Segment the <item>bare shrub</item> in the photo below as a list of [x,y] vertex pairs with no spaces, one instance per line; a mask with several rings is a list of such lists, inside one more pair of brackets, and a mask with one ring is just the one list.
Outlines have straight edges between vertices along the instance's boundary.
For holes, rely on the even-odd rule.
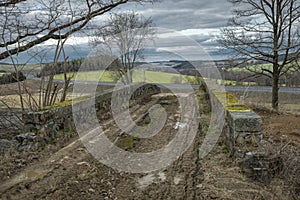
[[300,151],[299,147],[291,146],[290,142],[283,144],[282,142],[281,144],[275,143],[271,141],[265,141],[261,147],[261,151],[265,151],[270,156],[275,157],[279,157],[282,161],[283,165],[282,170],[278,173],[277,178],[281,178],[284,182],[285,187],[286,186],[289,193],[289,198],[292,199],[299,199],[300,195],[300,178],[299,180],[300,174]]

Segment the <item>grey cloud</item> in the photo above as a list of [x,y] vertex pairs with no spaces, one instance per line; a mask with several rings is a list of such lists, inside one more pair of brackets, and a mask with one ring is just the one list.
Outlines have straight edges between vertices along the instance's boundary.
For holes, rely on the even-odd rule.
[[147,17],[151,17],[157,26],[178,30],[181,30],[195,28],[218,28],[226,24],[230,16],[230,4],[225,0],[186,0],[166,0],[152,5],[148,4],[142,6],[138,6],[135,8]]
[[[190,29],[199,29],[199,32],[188,36],[193,39],[208,52],[216,52],[218,48],[218,44],[215,39],[215,34],[209,33],[210,29],[215,29],[217,30],[221,27],[225,26],[231,15],[230,9],[230,4],[225,0],[161,0],[161,2],[150,4],[139,5],[135,4],[126,4],[119,8],[112,10],[115,12],[121,12],[130,10],[134,10],[141,13],[146,17],[152,17],[155,26],[180,31],[184,31]],[[68,46],[68,53],[74,57],[80,57],[80,55],[86,55],[89,48],[86,44],[80,44],[75,49]],[[171,42],[161,41],[161,46],[177,47],[185,47],[185,42],[179,38]],[[93,20],[94,24],[102,26],[109,15],[107,14]],[[206,30],[207,34],[203,34]]]
[[[225,0],[160,0],[162,1],[152,4],[147,4],[142,5],[132,4],[126,4],[120,8],[113,10],[116,12],[122,12],[132,10],[134,10],[140,13],[146,17],[151,17],[156,27],[166,28],[178,31],[184,31],[190,29],[199,29],[199,32],[188,36],[193,39],[202,47],[209,51],[216,51],[218,48],[218,44],[215,39],[215,34],[202,33],[206,31],[209,32],[209,29],[218,29],[226,24],[230,16],[230,4]],[[165,40],[160,40],[159,46],[172,47],[182,47],[186,46],[185,41],[180,38],[173,38],[172,42]],[[97,24],[103,24],[108,15],[99,17],[96,21]]]

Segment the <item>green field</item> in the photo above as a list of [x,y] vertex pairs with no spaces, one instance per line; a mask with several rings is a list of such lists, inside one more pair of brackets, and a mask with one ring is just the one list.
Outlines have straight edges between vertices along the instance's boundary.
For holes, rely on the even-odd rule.
[[[186,84],[184,83],[196,84],[195,78],[194,76],[190,76],[171,73],[161,72],[151,71],[135,70],[133,73],[133,82],[138,82],[159,83],[179,83]],[[113,72],[109,71],[88,71],[90,72],[70,73],[68,74],[69,78],[71,75],[72,79],[72,80],[85,81],[93,81],[110,82],[114,82],[112,75]],[[217,80],[218,85],[219,84],[232,85],[237,85],[236,81],[223,80]],[[59,75],[55,75],[54,79],[59,80],[63,80],[65,75],[61,74],[57,74]],[[241,84],[248,85],[255,85],[255,83],[253,82],[244,82]]]
[[[256,71],[258,72],[262,70],[260,69],[264,69],[268,70],[273,71],[272,64],[268,63],[269,64],[260,64],[250,65],[242,67],[238,67],[230,68],[229,70],[236,72],[249,71],[247,72],[252,71]],[[290,69],[290,72],[294,72],[294,70],[292,69]],[[286,68],[290,67],[290,65],[287,65]],[[279,64],[281,64],[280,62]]]
[[[186,83],[189,81],[185,78],[187,77],[191,79],[195,78],[192,76],[185,76],[177,74],[167,73],[163,72],[145,71],[145,72],[141,70],[135,70],[133,73],[133,82],[145,82],[143,81],[150,83]],[[83,72],[77,73],[73,75],[73,73],[69,73],[68,76],[73,76],[71,80],[88,81],[95,81],[110,82],[114,82],[112,75],[113,72],[109,71],[92,71],[88,72]],[[63,74],[58,74],[60,75],[55,75],[55,79],[59,80],[63,80],[64,78]]]
[[[31,65],[18,65],[16,66],[18,70],[25,71],[35,70],[39,70],[42,68],[40,67],[42,66],[33,64]],[[13,65],[7,64],[0,64],[0,70],[5,70],[3,71],[11,72],[15,71],[15,69]]]
[[135,71],[133,75],[133,81],[136,82],[143,82],[145,79],[145,82],[152,83],[188,83],[188,81],[186,77],[191,78],[191,79],[195,77],[191,76],[188,76],[177,74],[162,72],[149,71],[145,71],[145,76],[143,71]]
[[236,72],[240,72],[247,71],[251,70],[251,71],[260,69],[262,68],[270,70],[272,69],[272,65],[270,64],[258,64],[256,65],[251,65],[247,66],[239,67],[230,68],[229,70]]

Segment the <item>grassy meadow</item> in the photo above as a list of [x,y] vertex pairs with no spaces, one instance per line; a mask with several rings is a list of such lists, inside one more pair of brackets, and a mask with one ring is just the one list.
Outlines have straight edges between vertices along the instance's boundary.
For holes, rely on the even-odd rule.
[[[39,70],[41,70],[41,65],[35,64],[32,64],[28,65],[16,65],[17,69],[23,71]],[[13,72],[15,71],[14,66],[9,64],[0,64],[0,71]]]
[[[231,68],[229,70],[237,72],[241,72],[246,71],[246,72],[253,71],[258,71],[258,72],[262,70],[260,69],[264,69],[268,70],[273,71],[273,67],[272,64],[268,63],[264,64],[254,64],[241,67],[237,67]],[[294,69],[290,68],[292,69],[289,69],[289,72],[294,72]],[[286,65],[286,68],[289,68],[290,66],[291,65]],[[282,62],[278,63],[281,64],[281,63]]]
[[[187,80],[193,80],[194,78],[193,76],[189,76],[177,74],[162,72],[148,71],[138,70],[134,70],[133,75],[133,82],[145,82],[143,81],[150,83],[186,83],[190,82]],[[85,81],[92,81],[111,82],[115,82],[113,79],[113,72],[109,71],[89,71],[87,72],[73,73],[69,73],[68,76],[73,78],[72,79],[72,80]],[[54,77],[57,80],[61,80],[65,79],[63,74],[59,74]]]
[[[193,76],[183,75],[171,73],[163,72],[152,71],[134,70],[133,75],[133,82],[159,83],[164,84],[162,83],[189,84],[196,84],[197,82],[195,77]],[[109,71],[90,71],[86,72],[74,73],[69,73],[68,76],[73,78],[71,79],[73,80],[84,81],[90,81],[111,82],[115,82],[112,77],[113,77],[113,72]],[[218,84],[232,85],[236,85],[237,83],[236,81],[224,80],[217,80]],[[63,80],[65,75],[61,74],[57,74],[59,75],[55,75],[54,79],[59,80]],[[244,82],[241,84],[246,85],[255,85],[255,83],[253,82]]]

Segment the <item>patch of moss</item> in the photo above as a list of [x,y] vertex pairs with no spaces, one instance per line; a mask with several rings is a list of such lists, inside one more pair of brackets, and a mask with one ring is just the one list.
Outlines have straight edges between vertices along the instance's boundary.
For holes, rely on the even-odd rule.
[[240,105],[236,106],[230,106],[226,107],[226,110],[231,111],[253,111],[251,109],[243,105]]
[[227,106],[228,105],[234,104],[239,102],[239,101],[235,96],[230,93],[226,93]]
[[133,148],[134,146],[135,140],[134,142],[134,137],[128,136],[124,138],[121,138],[119,141],[118,139],[117,146],[125,150],[128,150]]
[[238,99],[232,94],[227,92],[216,92],[215,95],[221,103],[222,105],[226,107],[226,110],[231,111],[252,111],[251,109],[244,105],[242,105],[240,104]]
[[229,149],[228,145],[225,144],[223,147],[223,149],[222,149],[224,154],[229,154],[230,152],[230,147]]
[[227,106],[238,103],[239,101],[235,96],[230,93],[224,92],[225,93],[220,92],[216,92],[218,93],[215,93],[215,95],[218,99],[223,105],[227,105]]
[[40,109],[34,112],[37,112],[49,110],[55,108],[65,107],[71,105],[73,103],[78,103],[83,101],[89,98],[89,96],[83,96],[85,97],[81,97],[73,99],[68,100],[61,102],[56,103],[50,106],[45,107]]

